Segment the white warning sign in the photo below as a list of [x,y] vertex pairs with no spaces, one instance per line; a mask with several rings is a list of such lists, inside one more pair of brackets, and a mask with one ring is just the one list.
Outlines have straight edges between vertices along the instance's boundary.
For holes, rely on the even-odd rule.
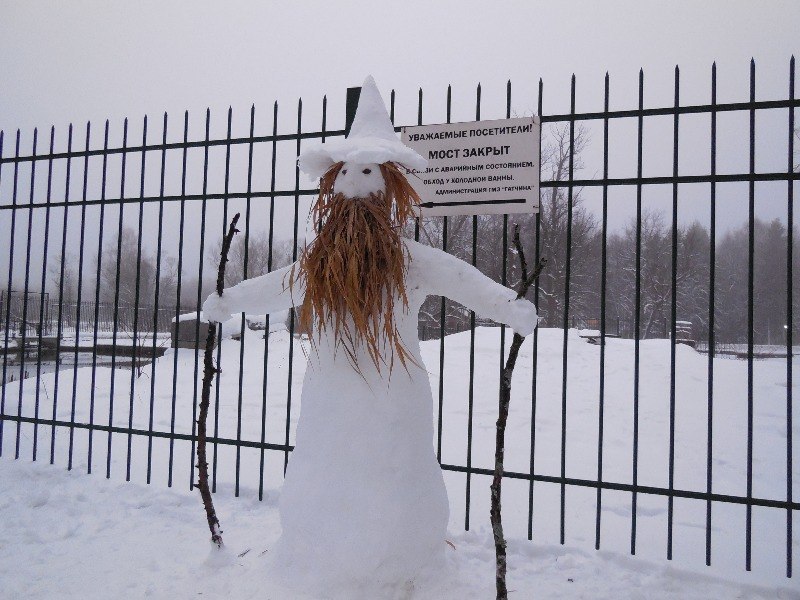
[[404,127],[401,133],[402,142],[415,150],[429,161],[425,171],[414,171],[408,179],[421,198],[421,215],[428,216],[527,213],[534,213],[539,211],[540,139],[540,120],[536,117]]

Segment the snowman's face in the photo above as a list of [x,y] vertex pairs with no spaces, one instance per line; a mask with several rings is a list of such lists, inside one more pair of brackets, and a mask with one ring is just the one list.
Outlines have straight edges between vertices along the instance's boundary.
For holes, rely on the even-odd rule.
[[346,198],[365,198],[372,194],[385,190],[385,183],[379,165],[374,163],[363,163],[345,162],[336,177],[333,190],[335,194],[341,194]]

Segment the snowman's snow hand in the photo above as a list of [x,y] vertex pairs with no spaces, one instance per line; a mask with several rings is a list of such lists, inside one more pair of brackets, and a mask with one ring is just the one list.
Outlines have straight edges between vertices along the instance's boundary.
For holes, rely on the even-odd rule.
[[446,538],[445,543],[452,548],[452,550],[456,551],[457,549],[454,543],[449,540],[447,540]]

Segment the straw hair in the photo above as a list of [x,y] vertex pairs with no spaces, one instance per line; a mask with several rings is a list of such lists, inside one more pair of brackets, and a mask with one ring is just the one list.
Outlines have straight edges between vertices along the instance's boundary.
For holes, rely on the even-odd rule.
[[320,194],[311,214],[318,236],[300,257],[298,277],[304,280],[306,288],[305,298],[299,310],[300,327],[312,333],[314,323],[318,328],[317,338],[311,335],[312,345],[316,342],[323,329],[332,330],[336,344],[344,349],[353,367],[360,372],[357,357],[361,346],[365,348],[372,362],[379,371],[385,364],[391,373],[396,356],[407,370],[407,360],[414,362],[404,345],[394,321],[395,302],[399,299],[404,310],[409,310],[404,281],[407,268],[407,251],[399,234],[399,228],[413,213],[420,199],[395,163],[383,163],[380,167],[386,190],[363,198],[348,198],[333,192],[334,182],[344,163],[340,162],[332,166],[320,179]]

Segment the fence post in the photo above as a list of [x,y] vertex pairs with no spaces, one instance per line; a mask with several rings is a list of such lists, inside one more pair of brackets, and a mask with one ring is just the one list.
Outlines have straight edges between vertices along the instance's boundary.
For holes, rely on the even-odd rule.
[[346,101],[346,113],[345,136],[349,135],[350,131],[355,115],[361,91],[361,87],[352,87],[347,88]]

